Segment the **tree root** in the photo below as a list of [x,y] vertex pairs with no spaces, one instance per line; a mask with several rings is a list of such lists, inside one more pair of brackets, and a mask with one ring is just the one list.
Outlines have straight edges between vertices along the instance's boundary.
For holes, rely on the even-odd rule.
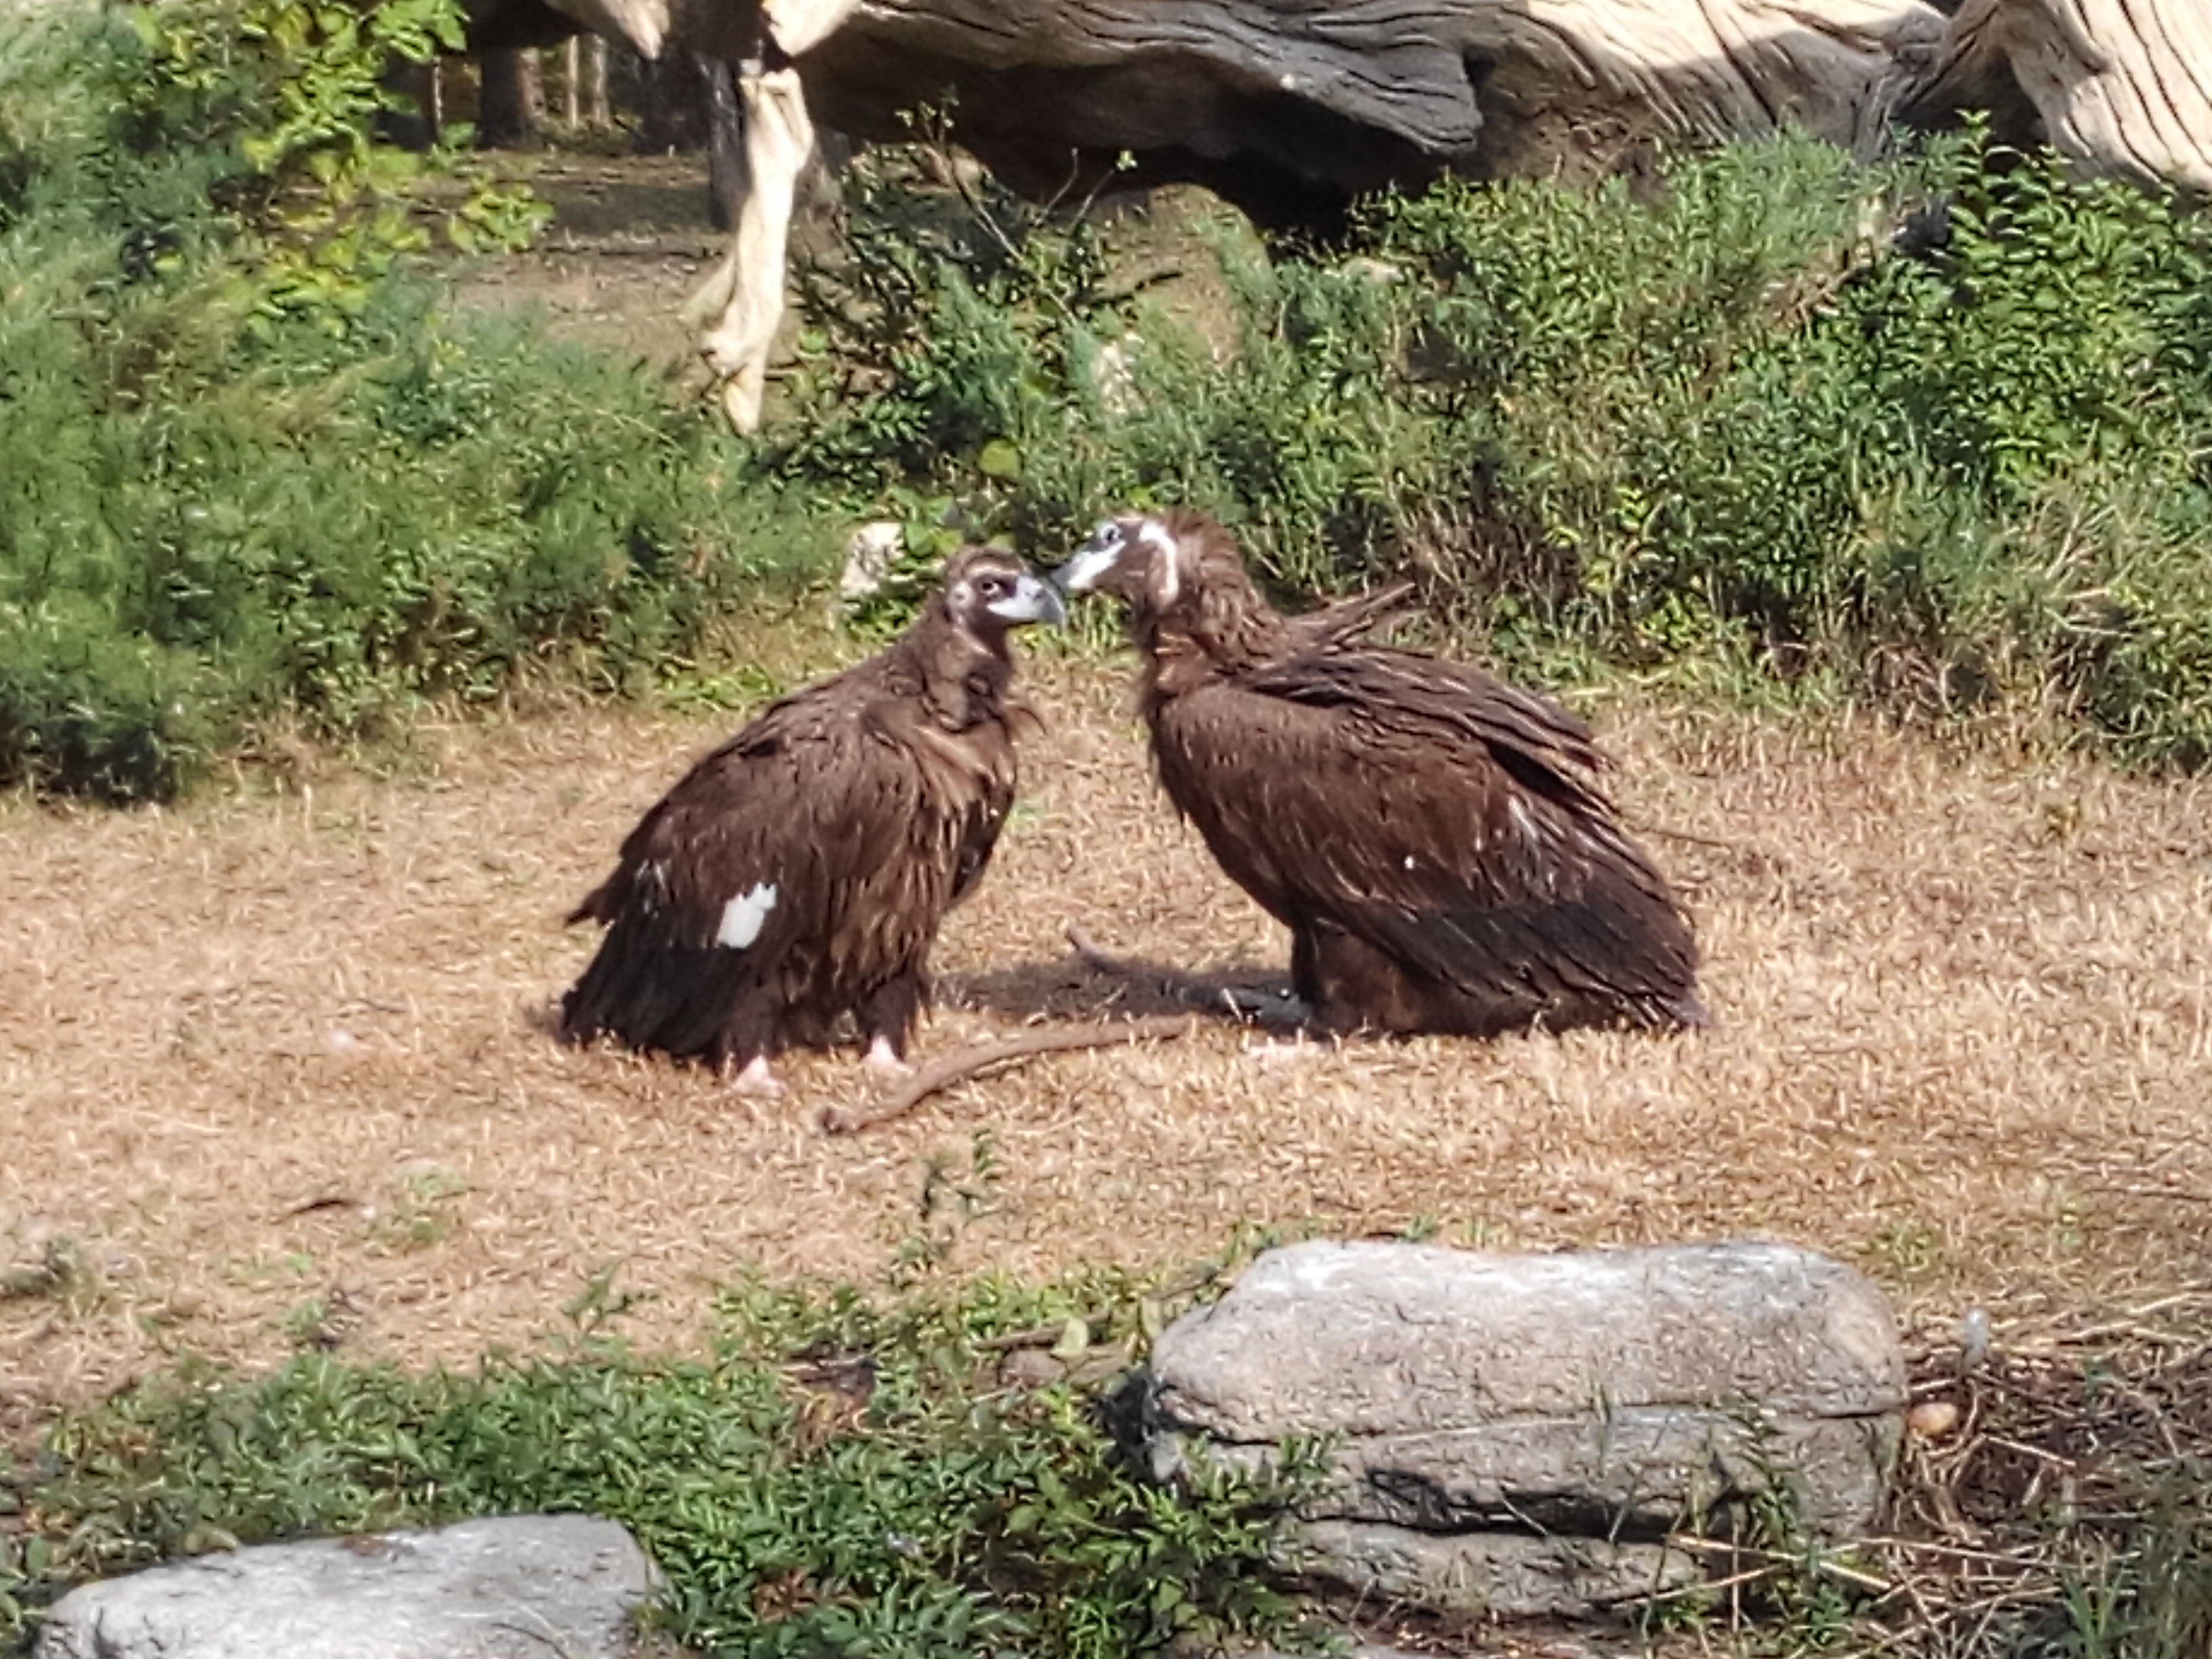
[[985,1072],[1042,1054],[1182,1037],[1198,1029],[1204,1019],[1195,1013],[1033,1027],[1007,1036],[973,1042],[927,1063],[890,1097],[874,1104],[852,1108],[830,1108],[822,1115],[821,1127],[829,1133],[852,1133],[908,1114],[933,1095]]

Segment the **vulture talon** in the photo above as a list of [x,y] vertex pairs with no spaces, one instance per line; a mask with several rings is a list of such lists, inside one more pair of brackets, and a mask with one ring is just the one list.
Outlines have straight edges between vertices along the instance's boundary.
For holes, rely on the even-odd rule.
[[898,1056],[889,1038],[880,1036],[872,1040],[863,1059],[863,1064],[871,1071],[887,1079],[903,1079],[913,1075],[915,1067]]

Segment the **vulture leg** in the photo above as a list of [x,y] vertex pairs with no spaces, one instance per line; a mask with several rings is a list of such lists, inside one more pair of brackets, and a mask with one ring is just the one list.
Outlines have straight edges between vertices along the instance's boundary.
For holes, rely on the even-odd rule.
[[773,1075],[768,1058],[765,1054],[756,1054],[733,1078],[730,1086],[734,1092],[745,1097],[769,1099],[781,1098],[786,1092],[786,1086]]
[[902,1057],[927,997],[926,983],[919,975],[905,972],[867,994],[856,1010],[859,1026],[868,1044],[866,1062],[873,1069],[902,1075],[906,1069]]

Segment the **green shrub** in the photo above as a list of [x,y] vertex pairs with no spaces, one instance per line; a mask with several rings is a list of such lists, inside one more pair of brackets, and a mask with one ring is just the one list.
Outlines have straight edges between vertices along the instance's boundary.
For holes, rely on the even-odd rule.
[[1073,1321],[1101,1344],[1134,1318],[1134,1286],[1104,1275],[1041,1289],[995,1279],[884,1304],[852,1292],[741,1288],[728,1298],[717,1352],[700,1360],[633,1354],[592,1324],[610,1306],[604,1285],[578,1301],[588,1334],[568,1351],[492,1359],[471,1374],[415,1374],[308,1356],[258,1380],[185,1368],[59,1426],[46,1455],[53,1473],[26,1493],[39,1567],[15,1585],[18,1607],[76,1577],[236,1541],[537,1510],[595,1512],[628,1524],[669,1577],[664,1622],[686,1644],[717,1654],[1060,1655],[1111,1659],[1164,1650],[1175,1639],[1287,1630],[1292,1610],[1259,1572],[1281,1492],[1223,1478],[1181,1498],[1125,1471],[1092,1397],[1066,1382],[1027,1390],[997,1382],[1007,1334]]
[[[118,801],[167,797],[259,720],[283,714],[336,741],[375,734],[426,697],[490,700],[525,678],[554,676],[602,691],[637,689],[697,648],[714,620],[769,574],[818,561],[821,538],[798,502],[732,467],[727,439],[705,410],[671,409],[663,386],[640,367],[550,343],[532,319],[453,316],[416,260],[426,231],[404,192],[425,165],[370,142],[385,54],[420,52],[456,25],[447,0],[335,10],[286,0],[194,3],[125,14],[57,14],[0,53],[0,784]],[[481,182],[443,222],[455,240],[526,231],[534,210]]]
[[[866,261],[809,283],[802,300],[824,356],[777,463],[793,481],[841,489],[857,507],[955,520],[1061,544],[1108,506],[1176,499],[1206,506],[1238,532],[1261,574],[1292,595],[1315,594],[1403,568],[1428,576],[1433,608],[1512,658],[1595,653],[1640,667],[1747,675],[1956,714],[2013,704],[2060,716],[2131,760],[2195,767],[2212,757],[2212,665],[2203,572],[2212,427],[2212,231],[2172,198],[2075,177],[2059,157],[2004,152],[1972,129],[1878,169],[1799,137],[1738,145],[1670,165],[1653,188],[1454,184],[1367,204],[1348,249],[1268,258],[1248,240],[1221,239],[1235,338],[1227,350],[1103,277],[1095,229],[989,197],[965,206],[902,186],[885,163],[854,205]],[[1103,343],[1128,337],[1125,393],[1104,398],[1095,370]]]

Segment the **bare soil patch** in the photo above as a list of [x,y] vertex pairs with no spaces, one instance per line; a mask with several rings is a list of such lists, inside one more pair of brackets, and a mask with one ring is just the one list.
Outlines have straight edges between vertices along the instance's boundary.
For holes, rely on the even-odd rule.
[[[1176,1264],[1218,1252],[1240,1223],[1537,1248],[1771,1232],[1833,1252],[1872,1271],[1911,1316],[1945,1328],[1972,1302],[2029,1323],[2212,1279],[2212,834],[2206,786],[2128,781],[2087,763],[1955,755],[1859,718],[1782,720],[1611,702],[1593,711],[1623,763],[1622,797],[1695,909],[1717,1029],[1676,1039],[1608,1034],[1286,1048],[1224,1024],[1175,1043],[1049,1057],[940,1096],[908,1119],[849,1138],[824,1135],[817,1114],[873,1097],[853,1054],[798,1059],[786,1102],[744,1100],[700,1070],[556,1045],[544,1022],[594,939],[560,923],[642,807],[737,720],[589,710],[424,727],[403,775],[335,769],[285,794],[239,789],[178,810],[120,814],[0,806],[0,1393],[19,1414],[106,1389],[184,1349],[260,1362],[313,1341],[357,1354],[457,1361],[559,1328],[562,1304],[603,1267],[653,1298],[633,1317],[641,1340],[694,1335],[715,1286],[740,1272],[875,1277],[933,1237],[952,1267],[1042,1274],[1085,1263]],[[1280,931],[1224,880],[1154,790],[1127,697],[1127,665],[1048,660],[1028,673],[1051,731],[1026,747],[1024,794],[989,877],[940,940],[941,1002],[919,1057],[1031,1021],[1158,1010],[1140,988],[1084,969],[1061,937],[1072,920],[1109,949],[1192,969],[1267,975],[1286,960]],[[947,1178],[975,1194],[976,1214],[929,1201]]]
[[495,160],[501,174],[527,183],[553,209],[553,220],[536,246],[522,253],[457,262],[456,301],[462,307],[486,312],[535,306],[554,334],[641,360],[684,390],[703,396],[711,379],[696,357],[694,330],[681,320],[682,307],[725,254],[728,238],[711,226],[705,161],[700,155],[601,155],[581,150],[501,154]]

